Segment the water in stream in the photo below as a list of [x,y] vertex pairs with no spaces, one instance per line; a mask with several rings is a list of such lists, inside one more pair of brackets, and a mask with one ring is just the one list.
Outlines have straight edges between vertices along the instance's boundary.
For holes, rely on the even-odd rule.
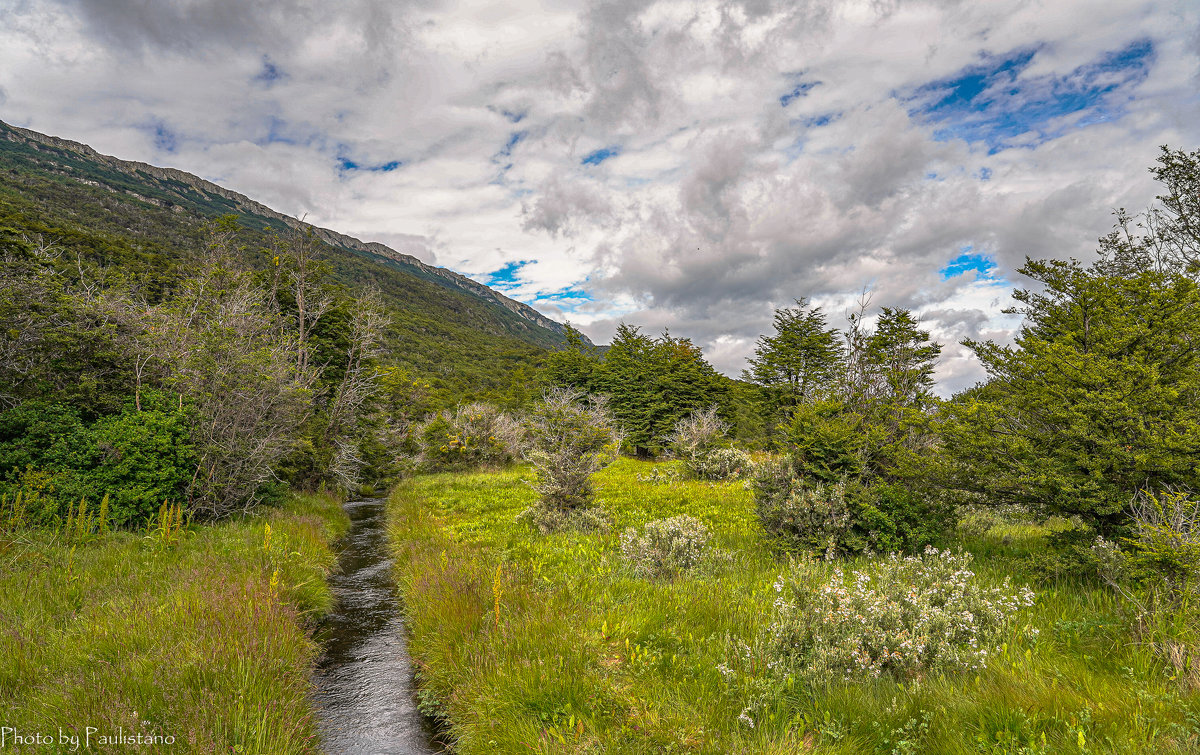
[[322,632],[325,652],[315,676],[324,750],[332,755],[427,755],[437,752],[424,719],[415,706],[410,661],[405,644],[403,624],[398,607],[386,537],[384,500],[368,500],[346,503],[345,508],[351,519],[351,528],[342,541],[339,558],[340,572],[329,579],[337,603]]

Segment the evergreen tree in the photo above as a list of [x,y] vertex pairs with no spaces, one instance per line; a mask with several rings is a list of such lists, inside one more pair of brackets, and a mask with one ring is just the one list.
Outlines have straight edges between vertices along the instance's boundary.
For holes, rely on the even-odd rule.
[[667,332],[657,339],[642,334],[639,328],[621,323],[596,375],[594,389],[609,396],[609,406],[622,428],[627,441],[639,455],[657,452],[677,421],[693,410],[724,403],[727,391],[724,379],[704,359],[700,350],[687,339],[671,337]]
[[551,386],[575,389],[586,393],[593,390],[596,373],[600,360],[595,348],[586,343],[579,332],[567,322],[566,327],[566,343],[563,348],[548,355],[545,361],[544,374],[547,381]]
[[798,406],[827,398],[834,392],[834,386],[843,364],[843,350],[836,330],[827,326],[826,318],[820,307],[810,307],[805,298],[795,300],[795,307],[776,310],[774,318],[775,334],[761,336],[749,366],[742,376],[760,387],[760,410],[768,435],[775,435],[779,425],[788,423]]
[[1156,264],[1150,238],[1131,239],[1120,249],[1102,243],[1102,260],[1087,268],[1075,261],[1029,261],[1020,271],[1042,285],[1014,294],[1026,319],[1012,348],[990,342],[969,342],[992,377],[988,385],[957,398],[944,436],[957,471],[953,486],[982,493],[994,500],[1032,505],[1060,514],[1077,515],[1107,534],[1120,527],[1131,496],[1139,489],[1200,484],[1200,298],[1197,284],[1182,269]]

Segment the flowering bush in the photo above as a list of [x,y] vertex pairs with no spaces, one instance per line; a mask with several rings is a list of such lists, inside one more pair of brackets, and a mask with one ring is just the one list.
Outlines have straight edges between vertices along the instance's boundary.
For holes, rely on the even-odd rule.
[[493,406],[483,403],[472,403],[458,408],[455,412],[444,411],[432,416],[416,428],[415,435],[420,446],[420,461],[428,466],[446,468],[506,465],[521,453],[524,432],[520,424],[510,416]]
[[767,643],[775,670],[815,679],[840,678],[847,681],[890,673],[905,678],[917,678],[932,672],[983,669],[1015,611],[1033,605],[1034,593],[1027,588],[1012,588],[1006,580],[1002,586],[989,588],[979,585],[969,567],[971,556],[927,547],[922,556],[901,557],[894,555],[855,571],[834,570],[831,580],[814,579],[818,568],[811,560],[801,560],[776,581],[776,616],[769,628]]
[[689,461],[688,466],[689,471],[696,477],[700,479],[716,481],[734,479],[749,472],[752,468],[752,460],[747,452],[734,448],[719,448],[710,451]]
[[678,575],[696,568],[707,555],[711,533],[701,521],[689,515],[681,515],[647,523],[641,533],[634,527],[628,528],[620,538],[621,555],[637,575],[653,578]]
[[675,469],[665,469],[659,466],[654,466],[649,473],[644,475],[640,473],[636,474],[636,479],[640,482],[658,485],[670,485],[680,480],[681,478],[679,471]]

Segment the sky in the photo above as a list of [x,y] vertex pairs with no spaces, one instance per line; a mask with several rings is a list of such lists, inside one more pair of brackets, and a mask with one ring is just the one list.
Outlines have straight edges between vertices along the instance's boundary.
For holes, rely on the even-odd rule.
[[88,144],[104,154],[187,170],[317,225],[388,246],[473,277],[605,343],[621,321],[692,339],[716,368],[737,377],[777,309],[807,297],[839,327],[865,291],[871,307],[908,307],[943,346],[938,392],[949,395],[986,377],[961,339],[1009,340],[1020,318],[1005,312],[1013,290],[1030,284],[1017,271],[1027,257],[1091,259],[1117,208],[1144,210],[1157,192],[1148,170],[1162,146],[1200,148],[1200,5],[1193,1],[1049,0],[810,2],[791,0],[648,2],[632,0],[461,3],[435,0],[275,0],[5,0],[0,3],[0,120]]

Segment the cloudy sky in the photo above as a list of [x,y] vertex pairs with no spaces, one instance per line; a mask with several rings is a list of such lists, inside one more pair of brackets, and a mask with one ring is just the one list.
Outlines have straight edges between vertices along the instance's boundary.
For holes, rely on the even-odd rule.
[[974,383],[982,373],[958,341],[964,337],[1007,338],[1015,322],[1003,313],[1025,256],[1090,258],[1116,207],[1144,209],[1156,192],[1147,170],[1161,145],[1200,148],[1200,6],[1193,1],[1047,0],[814,2],[769,0],[662,2],[512,0],[472,4],[435,0],[155,0],[5,0],[0,3],[0,120],[89,144],[104,153],[189,170],[295,216],[461,271],[606,342],[620,320],[693,338],[716,367],[736,376],[777,308],[805,296],[824,306],[838,326],[862,290],[869,289],[873,306],[911,307],[946,347],[939,374],[943,393]]

